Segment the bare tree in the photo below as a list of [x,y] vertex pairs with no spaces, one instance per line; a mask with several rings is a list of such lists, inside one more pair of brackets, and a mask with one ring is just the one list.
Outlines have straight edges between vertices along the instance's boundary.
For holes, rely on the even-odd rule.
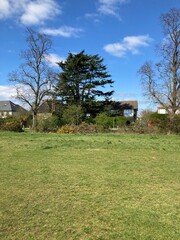
[[153,66],[152,62],[147,62],[141,67],[139,71],[144,92],[145,96],[166,108],[168,113],[173,116],[180,107],[180,9],[171,9],[169,12],[161,15],[160,19],[165,37],[162,43],[158,46],[157,50],[161,57],[161,61]]
[[50,93],[54,77],[53,78],[53,73],[49,67],[47,62],[46,57],[48,53],[51,48],[52,43],[50,39],[46,35],[36,32],[31,29],[27,29],[27,36],[26,40],[28,48],[24,51],[22,51],[21,56],[24,61],[24,63],[20,65],[18,70],[12,72],[9,76],[9,80],[17,83],[16,88],[16,98],[30,106],[33,114],[33,129],[36,129],[37,123],[37,115],[38,109],[41,104],[43,99]]

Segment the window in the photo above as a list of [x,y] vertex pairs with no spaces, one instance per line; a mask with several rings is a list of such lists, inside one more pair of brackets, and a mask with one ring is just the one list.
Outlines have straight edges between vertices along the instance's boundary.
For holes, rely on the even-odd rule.
[[134,110],[132,109],[125,109],[124,112],[124,116],[127,117],[133,117],[134,115]]

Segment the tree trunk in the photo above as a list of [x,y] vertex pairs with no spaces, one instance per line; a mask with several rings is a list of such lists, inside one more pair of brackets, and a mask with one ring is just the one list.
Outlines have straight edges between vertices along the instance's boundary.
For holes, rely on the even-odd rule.
[[32,129],[35,130],[37,129],[37,112],[33,111],[33,120]]

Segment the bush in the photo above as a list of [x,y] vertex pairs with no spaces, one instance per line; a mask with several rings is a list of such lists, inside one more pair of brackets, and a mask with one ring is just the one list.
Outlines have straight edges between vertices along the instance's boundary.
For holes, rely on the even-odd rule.
[[73,125],[69,125],[67,124],[58,129],[57,133],[64,134],[71,134],[75,132],[75,125],[71,124]]
[[14,117],[11,117],[7,118],[1,119],[0,124],[0,130],[9,131],[21,132],[23,131],[21,122],[15,118]]
[[95,118],[91,117],[87,117],[82,121],[89,124],[95,124],[96,123]]
[[43,119],[45,118],[38,119],[38,122],[37,131],[44,132],[53,132],[57,131],[59,124],[59,120],[57,116],[50,116],[50,117]]
[[[101,114],[97,115],[96,120],[95,118],[97,126],[99,131],[104,130],[109,130],[111,128],[121,128],[127,126],[125,125],[130,125],[132,121],[132,119],[127,118],[123,116],[116,116],[114,117],[110,116],[109,117],[107,113],[99,113]],[[127,124],[128,123],[130,124]]]
[[118,116],[114,118],[115,123],[114,126],[117,127],[123,127],[127,125],[127,122],[128,120],[131,124],[131,120],[126,118],[127,117],[120,116]]
[[164,129],[167,125],[168,120],[168,116],[169,115],[165,114],[152,113],[149,118],[150,122],[151,120],[153,124],[154,125],[160,128]]
[[173,133],[180,134],[180,114],[176,114],[178,115],[175,115],[173,119],[169,118],[168,119],[168,128],[166,128],[170,130],[169,131]]
[[[175,115],[172,119],[172,116],[166,115],[164,114],[153,113],[149,114],[149,118],[147,118],[145,122],[144,118],[140,119],[140,121],[135,121],[137,122],[133,125],[135,126],[131,126],[131,130],[136,133],[156,133],[154,134],[165,133],[163,134],[172,133],[179,134],[180,132],[180,115]],[[151,120],[152,124],[150,127],[148,123],[149,123]]]
[[81,106],[74,105],[70,105],[68,106],[67,106],[64,110],[62,114],[62,119],[65,124],[75,124],[77,125],[81,123],[83,116],[84,115]]
[[152,121],[152,123],[153,127],[157,127],[158,128],[160,132],[165,133],[180,133],[180,115],[178,114],[173,117],[167,114],[162,114],[154,113],[150,115],[150,121]]
[[69,125],[67,124],[58,129],[57,133],[64,134],[80,133],[85,133],[83,134],[91,133],[95,133],[97,132],[97,128],[95,124],[90,124],[83,122],[79,125],[75,125],[73,124]]
[[146,110],[142,110],[140,114],[140,120],[141,124],[145,126],[146,125],[147,127],[150,120],[150,116],[155,113],[150,109],[144,109]]
[[99,131],[104,130],[106,130],[113,126],[113,120],[112,118],[108,116],[108,114],[103,112],[103,113],[98,114],[95,119],[97,126]]
[[77,126],[75,126],[75,132],[78,133],[85,133],[83,134],[92,133],[96,133],[97,131],[97,126],[94,124],[90,123],[90,124],[83,122],[79,125]]
[[4,129],[3,128],[4,120],[3,118],[0,118],[0,130]]

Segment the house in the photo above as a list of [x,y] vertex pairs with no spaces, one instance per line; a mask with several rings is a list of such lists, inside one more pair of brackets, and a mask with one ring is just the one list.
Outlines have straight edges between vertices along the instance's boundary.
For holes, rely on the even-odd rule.
[[[158,114],[168,114],[167,108],[162,106],[158,107],[157,110]],[[174,114],[180,114],[180,109],[176,110],[176,113]],[[168,107],[168,110],[171,111],[171,107]]]
[[138,106],[138,101],[134,100],[132,101],[115,101],[111,102],[111,109],[110,111],[112,115],[128,117],[128,118],[132,118],[136,119],[137,118]]
[[17,116],[18,114],[22,114],[27,113],[27,110],[26,110],[19,105],[14,103],[11,101],[0,101],[0,118],[5,118],[11,116]]
[[137,116],[138,108],[138,103],[135,99],[134,101],[98,101],[96,102],[87,109],[86,116],[90,116],[93,118],[94,118],[101,112],[107,112],[111,115],[109,116],[123,116],[136,120]]
[[38,110],[38,112],[37,116],[41,118],[47,118],[53,115],[56,111],[60,109],[60,103],[57,101],[49,100],[45,100],[40,106]]
[[[109,112],[111,116],[123,116],[136,120],[137,116],[138,108],[138,102],[136,101],[107,101],[109,102],[101,101],[97,101],[95,104],[90,106],[90,108],[87,108],[86,116],[94,118],[98,114],[101,112],[107,111]],[[56,112],[57,113],[61,111],[62,106],[59,101],[47,100],[45,100],[39,107],[37,116],[40,118],[47,118],[51,116]]]
[[163,107],[158,107],[157,111],[159,115],[160,114],[167,114],[167,110]]

